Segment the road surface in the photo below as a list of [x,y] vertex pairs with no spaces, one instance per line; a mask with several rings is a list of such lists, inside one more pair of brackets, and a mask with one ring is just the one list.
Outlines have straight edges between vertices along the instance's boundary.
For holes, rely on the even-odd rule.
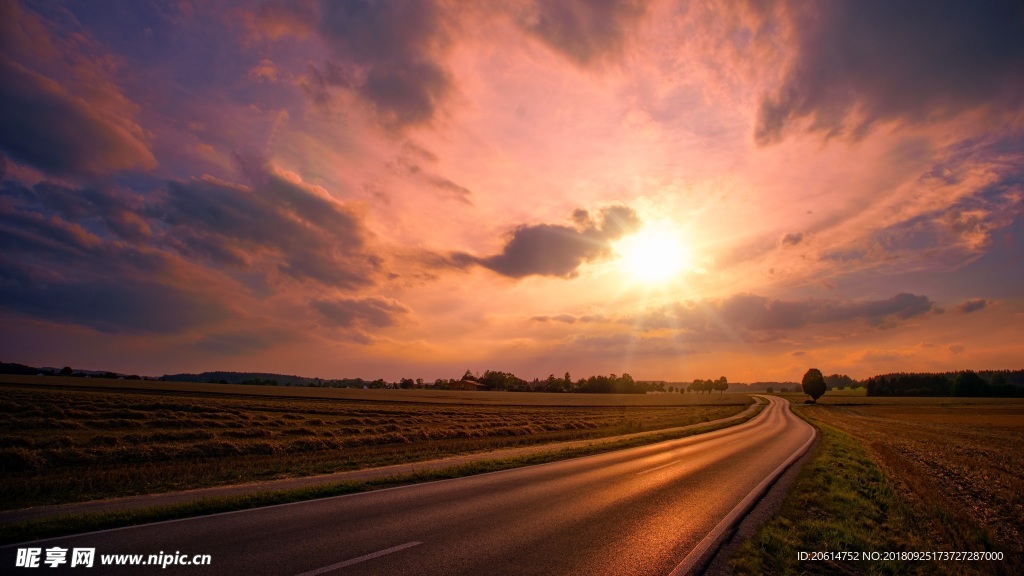
[[[0,548],[2,573],[77,574],[207,574],[230,575],[279,574],[285,576],[431,574],[577,574],[668,575],[761,482],[814,436],[813,429],[790,412],[787,401],[772,397],[762,414],[744,424],[697,436],[588,457],[470,477],[372,492],[60,538]],[[120,567],[101,566],[104,555],[164,555],[193,560],[195,555],[210,555],[210,566]],[[39,569],[16,569],[18,549],[40,548]],[[74,548],[95,548],[93,568],[69,567]],[[66,563],[54,569],[45,564],[48,548],[67,549]]]

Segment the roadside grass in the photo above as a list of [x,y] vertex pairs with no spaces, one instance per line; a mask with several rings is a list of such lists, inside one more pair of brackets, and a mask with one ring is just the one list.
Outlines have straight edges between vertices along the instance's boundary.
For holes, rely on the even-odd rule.
[[739,403],[681,406],[495,406],[210,395],[0,386],[0,510],[319,474],[435,459],[448,456],[565,441],[591,439],[698,424],[738,414],[753,402],[749,397]]
[[[801,470],[777,514],[762,526],[752,538],[740,546],[727,563],[735,574],[1023,574],[1021,561],[1015,550],[993,545],[991,533],[952,513],[940,503],[909,497],[907,486],[878,465],[871,452],[860,440],[822,421],[820,414],[826,407],[815,410],[798,409],[799,413],[819,429],[819,440],[809,460]],[[1004,551],[1004,561],[955,562],[923,561],[800,561],[798,552],[986,551]]]
[[611,440],[588,445],[509,458],[477,461],[441,469],[420,471],[412,474],[398,475],[357,482],[341,482],[298,489],[263,492],[236,496],[203,499],[187,503],[98,513],[61,515],[23,522],[0,525],[0,545],[129,526],[323,498],[390,488],[425,482],[457,478],[582,457],[692,436],[734,426],[748,421],[760,413],[764,405],[760,402],[756,411],[742,418],[726,423],[715,423],[684,431],[669,431],[618,440]]

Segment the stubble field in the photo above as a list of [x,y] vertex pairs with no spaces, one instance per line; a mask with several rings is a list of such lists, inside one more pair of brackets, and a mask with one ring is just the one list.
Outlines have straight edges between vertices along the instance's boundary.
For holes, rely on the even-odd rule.
[[[828,392],[816,405],[803,405],[806,395],[788,395],[800,414],[820,429],[819,441],[778,511],[728,562],[734,574],[792,573],[811,574],[861,573],[884,574],[1013,575],[1024,573],[1024,444],[1024,398],[876,398]],[[809,550],[852,553],[877,551],[918,552],[984,551],[1002,553],[1002,559],[964,562],[951,560],[800,561],[796,553]]]
[[809,416],[846,432],[865,443],[885,470],[906,487],[908,497],[929,508],[939,517],[948,517],[952,522],[935,522],[932,528],[935,538],[951,546],[970,546],[964,550],[987,544],[990,550],[1024,551],[1024,402],[1020,399],[975,399],[965,404],[959,399],[945,398],[946,403],[920,404],[891,402],[865,406],[804,407]]
[[696,424],[737,414],[752,402],[747,396],[705,395],[706,405],[662,406],[581,406],[497,405],[250,396],[1,385],[0,392],[0,482],[4,486],[0,509],[167,491],[357,469],[442,457],[450,455],[561,441],[603,437]]

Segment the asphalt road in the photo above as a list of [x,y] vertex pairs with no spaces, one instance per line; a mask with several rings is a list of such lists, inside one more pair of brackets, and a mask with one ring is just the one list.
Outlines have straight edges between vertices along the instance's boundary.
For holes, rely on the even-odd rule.
[[[0,548],[0,572],[54,574],[187,574],[312,576],[322,574],[580,574],[667,575],[767,476],[813,436],[813,429],[790,412],[787,402],[774,397],[762,413],[745,424],[702,435],[583,458],[446,481],[47,540]],[[118,567],[102,566],[102,556],[120,554],[162,554],[209,554],[210,566]],[[18,548],[40,548],[40,568],[15,569]],[[69,567],[74,547],[96,549],[93,568]],[[55,569],[45,564],[48,548],[68,549],[67,562]]]

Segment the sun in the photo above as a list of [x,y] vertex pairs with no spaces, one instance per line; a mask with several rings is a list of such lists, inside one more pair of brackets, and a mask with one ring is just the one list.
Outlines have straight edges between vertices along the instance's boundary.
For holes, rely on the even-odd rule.
[[614,249],[623,270],[634,280],[648,284],[665,283],[675,278],[691,267],[691,255],[683,241],[681,231],[669,222],[660,222],[646,225],[634,234],[621,239],[615,244]]

